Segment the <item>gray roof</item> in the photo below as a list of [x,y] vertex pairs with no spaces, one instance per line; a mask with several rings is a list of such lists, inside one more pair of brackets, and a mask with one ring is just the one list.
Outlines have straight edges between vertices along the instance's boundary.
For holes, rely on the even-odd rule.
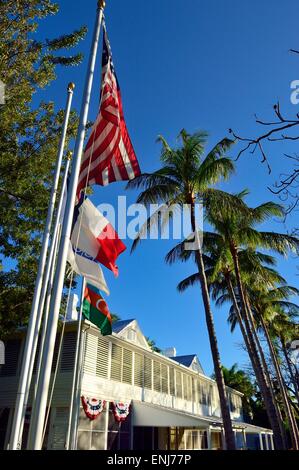
[[112,329],[114,333],[118,333],[120,332],[127,326],[134,321],[134,319],[130,319],[128,320],[124,320],[116,321],[116,322],[112,324]]

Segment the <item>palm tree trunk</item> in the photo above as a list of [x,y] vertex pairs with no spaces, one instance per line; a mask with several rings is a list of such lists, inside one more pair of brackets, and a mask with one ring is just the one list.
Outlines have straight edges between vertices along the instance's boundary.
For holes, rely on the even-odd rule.
[[272,399],[263,369],[260,363],[260,360],[250,325],[246,305],[242,281],[241,280],[241,274],[237,249],[233,243],[231,243],[230,250],[232,255],[237,283],[241,304],[243,318],[247,333],[256,362],[259,365],[258,370],[258,375],[260,378],[261,392],[263,396],[264,402],[273,432],[275,447],[277,450],[285,448],[282,435],[280,430],[281,426],[280,426],[274,403]]
[[[265,403],[267,394],[270,392],[271,396],[275,409],[278,423],[283,443],[283,448],[287,449],[287,443],[286,436],[280,409],[276,402],[274,393],[272,383],[269,372],[267,366],[264,372],[265,372],[268,383],[265,382],[263,377],[261,373],[262,370],[259,358],[256,357],[253,350],[245,328],[243,322],[242,316],[239,307],[232,284],[230,275],[228,272],[225,277],[228,287],[234,306],[237,316],[240,328],[245,344],[248,353],[256,378],[258,385],[262,395]],[[264,360],[266,359],[262,356]]]
[[[235,438],[233,430],[230,412],[221,363],[213,316],[210,303],[210,299],[201,248],[199,245],[196,254],[196,261],[198,268],[203,302],[204,306],[206,322],[211,350],[212,355],[216,381],[218,389],[221,412],[225,436],[226,448],[228,450],[235,450],[236,448]],[[193,197],[192,196],[191,207],[191,224],[194,236],[196,232],[195,205]]]
[[285,386],[284,380],[282,376],[276,353],[273,346],[267,326],[262,315],[259,313],[259,318],[261,322],[265,335],[272,360],[275,370],[280,390],[287,419],[289,423],[289,427],[293,450],[299,450],[298,430],[294,416],[292,411],[290,407],[289,401]]
[[281,337],[280,336],[280,340],[282,347],[282,349],[286,362],[290,375],[291,380],[294,386],[295,394],[298,404],[299,402],[299,392],[298,385],[293,369],[287,350],[285,342],[283,338]]

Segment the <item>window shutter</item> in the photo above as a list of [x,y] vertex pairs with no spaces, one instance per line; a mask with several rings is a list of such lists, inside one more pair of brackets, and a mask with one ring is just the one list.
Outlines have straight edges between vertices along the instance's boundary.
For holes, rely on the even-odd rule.
[[134,385],[141,387],[143,387],[143,367],[144,365],[143,356],[137,353],[135,353],[134,366]]
[[144,359],[144,387],[150,389],[152,389],[152,361],[150,358],[146,357]]
[[88,374],[96,375],[96,353],[97,349],[98,339],[96,335],[91,333],[87,333],[85,345],[85,355],[84,353],[85,358],[84,363],[84,372]]
[[168,368],[166,365],[162,364],[161,365],[161,370],[162,388],[162,393],[168,394],[169,393],[168,388]]
[[17,372],[19,353],[20,355],[21,341],[22,340],[10,340],[6,342],[5,343],[5,364],[0,367],[0,376],[5,377],[11,376],[15,376]]
[[160,363],[156,361],[153,362],[154,368],[154,389],[155,391],[160,392],[161,390],[161,376]]
[[55,421],[53,425],[53,429],[52,442],[51,448],[54,450],[65,450],[68,419],[68,415],[69,409],[67,408],[56,408],[56,412]]
[[72,371],[74,368],[74,363],[76,346],[77,336],[77,332],[68,332],[64,334],[64,335],[62,351],[61,360],[60,370],[63,372],[64,371]]
[[123,365],[122,382],[130,384],[132,384],[132,351],[131,351],[127,349],[123,349]]
[[182,398],[182,373],[178,371],[176,371],[176,388],[177,396],[178,398]]
[[118,381],[121,381],[122,375],[122,348],[116,344],[112,344],[112,348],[111,367],[111,379]]
[[109,346],[109,342],[102,338],[103,337],[98,337],[97,348],[97,352],[96,371],[96,375],[99,377],[107,378],[108,376],[108,364]]
[[174,368],[170,368],[169,370],[169,374],[170,378],[169,377],[170,389],[170,394],[173,396],[175,396],[175,388],[174,371],[175,373]]

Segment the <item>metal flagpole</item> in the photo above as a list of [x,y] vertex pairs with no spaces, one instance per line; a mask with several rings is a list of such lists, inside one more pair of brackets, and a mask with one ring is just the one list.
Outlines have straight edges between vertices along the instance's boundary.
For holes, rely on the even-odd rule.
[[26,392],[24,404],[24,411],[21,424],[20,425],[20,438],[23,431],[25,412],[28,402],[33,371],[37,348],[41,324],[43,319],[43,326],[39,342],[40,346],[36,364],[36,380],[33,388],[32,407],[31,420],[33,420],[36,391],[41,363],[41,359],[45,337],[46,327],[48,318],[50,298],[55,270],[56,259],[59,243],[61,223],[61,217],[63,209],[64,197],[67,184],[67,180],[69,172],[70,163],[72,152],[68,152],[66,160],[65,169],[62,184],[60,198],[57,210],[55,223],[52,235],[50,250],[48,257],[46,269],[43,281],[43,285],[38,309],[39,315],[35,330],[33,347],[30,362]]
[[32,448],[37,450],[41,449],[44,423],[46,411],[49,384],[50,380],[53,357],[61,300],[63,289],[67,258],[67,254],[70,240],[72,222],[82,154],[84,145],[92,85],[101,26],[105,4],[104,0],[98,1],[98,9],[91,50],[82,105],[81,109],[79,126],[75,149],[70,183],[67,200],[57,264],[50,307],[50,315],[47,327],[47,331],[43,353],[42,364],[36,399],[36,408],[38,411],[36,426],[32,429]]
[[54,211],[63,155],[69,118],[70,114],[74,86],[71,82],[68,87],[67,93],[68,93],[64,120],[56,164],[53,186],[52,187],[46,222],[42,241],[42,245],[34,293],[29,322],[23,356],[19,383],[13,421],[10,442],[10,450],[20,449],[21,443],[19,439],[22,417],[26,410],[23,411],[31,356],[36,324],[39,312],[38,309],[46,260],[49,242],[51,228]]
[[81,334],[82,316],[84,296],[86,285],[86,281],[83,276],[82,283],[82,287],[80,303],[80,309],[78,319],[78,326],[76,342],[76,347],[74,363],[74,370],[73,377],[71,394],[70,403],[70,407],[68,423],[66,442],[66,450],[70,450],[71,434],[71,428],[73,416],[74,400],[76,400],[75,393],[76,386],[77,380],[77,375],[79,370],[80,357],[79,352],[81,341]]

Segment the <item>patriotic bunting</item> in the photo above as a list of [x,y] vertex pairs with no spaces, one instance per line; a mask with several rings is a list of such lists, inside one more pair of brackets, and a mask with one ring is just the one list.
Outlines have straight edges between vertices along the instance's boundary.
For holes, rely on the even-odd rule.
[[119,402],[120,401],[116,401],[114,402],[113,403],[113,411],[116,421],[120,423],[125,421],[129,415],[130,414],[131,406],[131,402],[127,403]]
[[81,399],[82,405],[86,415],[91,421],[94,421],[103,411],[105,407],[106,403],[104,400],[99,400],[94,398],[90,398],[82,396]]

